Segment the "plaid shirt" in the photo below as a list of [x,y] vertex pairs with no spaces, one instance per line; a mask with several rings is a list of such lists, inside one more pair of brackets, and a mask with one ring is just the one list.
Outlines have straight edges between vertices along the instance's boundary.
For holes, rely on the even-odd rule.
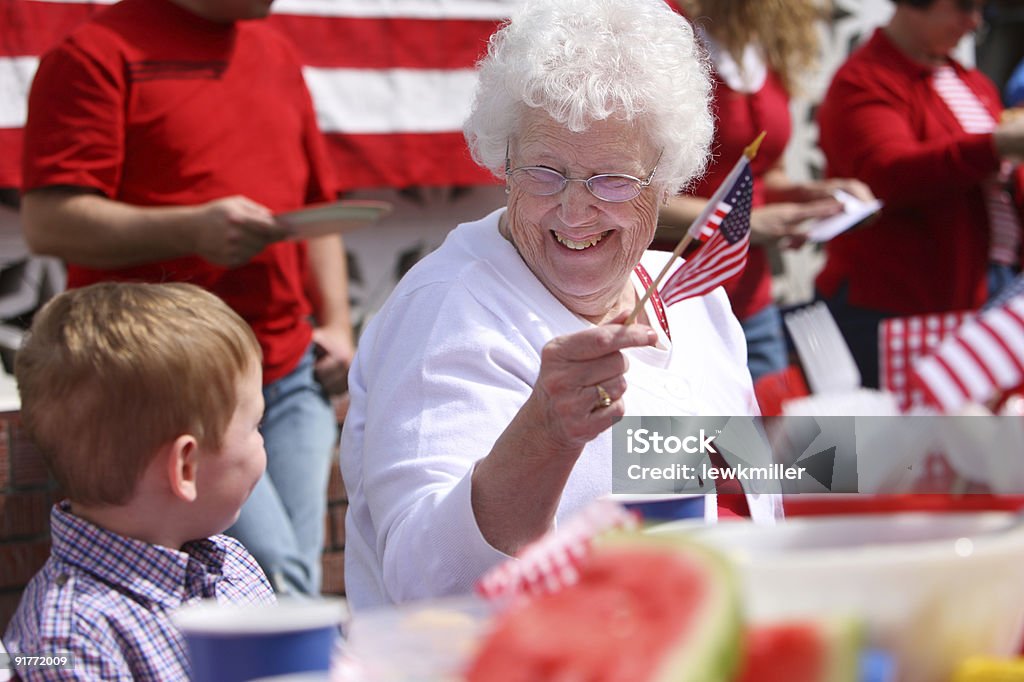
[[209,597],[222,603],[269,604],[276,601],[269,583],[255,561],[238,541],[223,535],[188,543],[179,551],[114,534],[71,514],[67,501],[54,506],[51,513],[52,556],[27,587],[3,639],[8,650],[28,654],[69,652],[74,656],[75,669],[40,668],[18,669],[18,675],[26,682],[48,680],[186,681],[191,677],[184,639],[170,621],[170,614],[179,607]]

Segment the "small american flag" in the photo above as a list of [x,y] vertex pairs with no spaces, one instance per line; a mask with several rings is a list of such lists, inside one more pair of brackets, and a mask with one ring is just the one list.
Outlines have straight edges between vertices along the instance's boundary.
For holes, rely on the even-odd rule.
[[696,238],[702,239],[707,232],[711,235],[707,242],[666,281],[659,293],[666,305],[671,305],[685,299],[706,294],[740,272],[746,263],[749,246],[750,217],[753,186],[753,179],[748,158],[743,155],[730,175],[709,201],[708,206],[688,232]]
[[1024,295],[1019,295],[1002,304],[984,311],[975,318],[963,324],[939,346],[935,352],[914,363],[909,379],[924,392],[927,403],[946,413],[957,413],[969,402],[983,404],[1024,383]]

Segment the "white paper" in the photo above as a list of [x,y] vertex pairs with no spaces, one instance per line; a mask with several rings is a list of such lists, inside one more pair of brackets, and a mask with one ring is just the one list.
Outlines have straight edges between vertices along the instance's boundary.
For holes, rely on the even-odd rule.
[[807,233],[808,240],[812,242],[826,242],[845,231],[857,225],[878,211],[882,208],[882,203],[877,200],[865,202],[850,194],[841,190],[836,190],[832,195],[844,205],[844,212],[813,222]]
[[289,226],[293,232],[291,239],[306,239],[331,234],[343,234],[370,225],[389,213],[392,205],[382,201],[366,201],[350,200],[312,206],[300,210],[274,215],[277,220]]

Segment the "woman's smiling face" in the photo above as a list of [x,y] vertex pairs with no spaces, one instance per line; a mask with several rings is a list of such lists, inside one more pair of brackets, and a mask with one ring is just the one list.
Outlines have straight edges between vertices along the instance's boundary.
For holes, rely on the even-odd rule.
[[[645,187],[635,199],[619,203],[603,201],[592,195],[583,182],[569,182],[561,192],[550,196],[536,196],[523,191],[514,178],[509,180],[509,196],[505,230],[527,265],[552,294],[570,310],[592,321],[607,320],[631,304],[630,274],[653,239],[656,230],[659,198],[655,185]],[[573,132],[538,109],[528,109],[518,137],[510,141],[510,167],[541,166],[555,170],[570,178],[583,179],[600,173],[622,173],[646,180],[656,165],[659,153],[637,126],[617,120],[596,121],[586,132]]]

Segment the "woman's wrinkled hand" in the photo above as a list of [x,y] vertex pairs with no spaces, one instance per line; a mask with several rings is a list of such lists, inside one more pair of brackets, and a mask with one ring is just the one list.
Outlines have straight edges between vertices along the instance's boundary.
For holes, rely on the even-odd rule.
[[627,387],[625,376],[629,364],[623,349],[657,344],[657,335],[649,326],[639,324],[627,325],[611,323],[555,338],[542,348],[540,372],[530,399],[540,422],[537,426],[557,447],[580,448],[621,418],[625,410],[622,399]]

